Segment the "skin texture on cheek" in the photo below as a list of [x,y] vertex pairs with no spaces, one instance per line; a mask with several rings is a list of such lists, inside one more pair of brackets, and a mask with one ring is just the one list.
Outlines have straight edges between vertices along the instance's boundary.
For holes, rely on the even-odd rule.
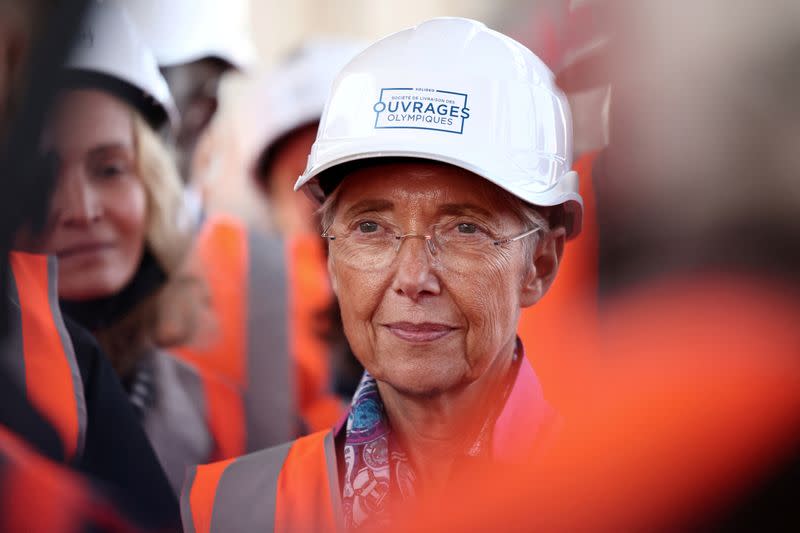
[[[519,315],[518,292],[518,285],[509,275],[511,270],[507,261],[497,258],[492,258],[483,264],[481,279],[468,285],[471,289],[460,305],[465,315],[469,317],[470,328],[467,333],[467,342],[466,353],[472,357],[467,361],[470,365],[472,379],[477,379],[491,363],[490,357],[479,357],[479,354],[498,354],[510,338],[514,339]],[[469,283],[467,279],[463,283]]]
[[[329,272],[333,281],[333,287],[339,301],[344,331],[352,350],[357,356],[362,365],[367,361],[371,362],[376,360],[375,354],[376,338],[372,322],[374,313],[386,288],[386,279],[382,280],[380,276],[367,276],[362,273],[349,271],[346,267],[339,267],[333,258],[329,257]],[[356,281],[355,286],[350,281]]]

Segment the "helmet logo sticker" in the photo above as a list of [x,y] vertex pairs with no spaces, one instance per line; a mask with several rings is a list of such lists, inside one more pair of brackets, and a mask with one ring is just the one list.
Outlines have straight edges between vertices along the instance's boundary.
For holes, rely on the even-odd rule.
[[468,94],[428,88],[382,88],[378,102],[372,107],[376,114],[375,129],[417,129],[439,131],[459,134],[463,134],[465,123],[470,117],[470,110],[467,106]]

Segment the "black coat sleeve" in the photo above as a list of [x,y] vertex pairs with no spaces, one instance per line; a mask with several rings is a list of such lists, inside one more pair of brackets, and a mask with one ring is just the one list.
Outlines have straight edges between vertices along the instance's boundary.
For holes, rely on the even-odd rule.
[[14,381],[4,374],[0,372],[0,425],[11,432],[24,441],[41,455],[59,463],[63,463],[65,459],[65,454],[60,437],[56,431],[35,409],[28,400],[25,394]]
[[84,452],[74,467],[110,488],[117,497],[116,503],[146,526],[166,530],[180,530],[180,520],[177,499],[118,378],[93,336],[69,318],[65,317],[66,326],[73,343],[83,383],[88,415],[87,431]]

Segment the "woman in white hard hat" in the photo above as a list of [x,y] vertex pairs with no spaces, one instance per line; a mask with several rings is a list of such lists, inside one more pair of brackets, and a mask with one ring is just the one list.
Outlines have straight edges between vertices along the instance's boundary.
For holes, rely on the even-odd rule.
[[208,531],[247,531],[269,527],[278,531],[371,528],[390,524],[400,505],[424,498],[445,498],[449,487],[468,467],[499,468],[526,459],[553,417],[515,330],[520,311],[541,299],[556,276],[565,240],[579,234],[582,208],[575,173],[571,171],[571,126],[568,106],[546,66],[521,44],[470,19],[438,18],[380,40],[347,64],[334,84],[305,173],[296,184],[322,203],[323,236],[330,243],[328,267],[350,345],[367,370],[353,399],[346,425],[226,463],[199,467],[189,477],[181,501],[185,527]]
[[192,335],[197,315],[184,315],[173,339],[158,336],[159,324],[175,299],[193,302],[183,307],[197,311],[203,308],[202,295],[193,279],[177,275],[191,241],[192,229],[181,220],[181,184],[174,164],[157,130],[174,122],[171,97],[151,52],[142,44],[126,15],[112,4],[96,2],[93,7],[63,75],[63,88],[55,105],[43,143],[44,150],[53,153],[58,161],[55,190],[49,213],[49,227],[41,247],[58,257],[58,293],[63,311],[95,334],[110,358],[123,383],[174,489],[180,486],[186,465],[213,459],[220,446],[210,428],[204,393],[220,388],[228,395],[227,385],[168,355],[163,348]]

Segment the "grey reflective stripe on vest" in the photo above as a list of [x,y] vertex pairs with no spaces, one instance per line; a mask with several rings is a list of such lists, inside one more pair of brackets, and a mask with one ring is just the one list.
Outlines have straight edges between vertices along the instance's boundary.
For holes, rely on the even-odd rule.
[[329,431],[324,440],[326,463],[328,473],[329,491],[332,500],[331,503],[336,523],[337,531],[344,531],[344,525],[341,498],[341,491],[339,481],[337,458],[335,448],[334,431]]
[[58,300],[58,274],[57,259],[51,255],[48,259],[48,297],[51,314],[60,337],[65,356],[69,365],[77,410],[78,430],[78,441],[76,447],[76,458],[82,454],[85,444],[88,415],[82,380],[77,362],[73,344],[65,325]]
[[180,512],[182,525],[184,533],[196,533],[192,512],[190,500],[191,492],[197,472],[197,466],[193,466],[188,469],[187,470],[183,485],[183,490],[180,496]]
[[22,321],[18,290],[11,266],[9,263],[7,281],[9,303],[7,304],[8,312],[8,334],[0,340],[0,362],[4,371],[8,372],[14,382],[20,386],[21,390],[26,390],[24,351],[22,329]]
[[249,533],[255,531],[273,531],[275,526],[275,516],[278,479],[288,453],[293,443],[292,442],[244,456],[239,458],[227,467],[220,480],[218,485],[211,518],[210,533]]
[[186,474],[187,466],[209,462],[214,446],[213,437],[210,433],[207,422],[208,405],[202,380],[194,366],[161,350],[153,350],[147,356],[153,368],[153,385],[155,392],[155,403],[144,409],[143,425],[153,448],[172,487],[179,493]]
[[245,412],[247,424],[247,450],[258,450],[290,440],[296,436],[295,407],[295,387],[289,339],[288,281],[284,242],[276,238],[268,238],[253,230],[248,230],[248,250],[247,339],[247,387],[245,397]]

